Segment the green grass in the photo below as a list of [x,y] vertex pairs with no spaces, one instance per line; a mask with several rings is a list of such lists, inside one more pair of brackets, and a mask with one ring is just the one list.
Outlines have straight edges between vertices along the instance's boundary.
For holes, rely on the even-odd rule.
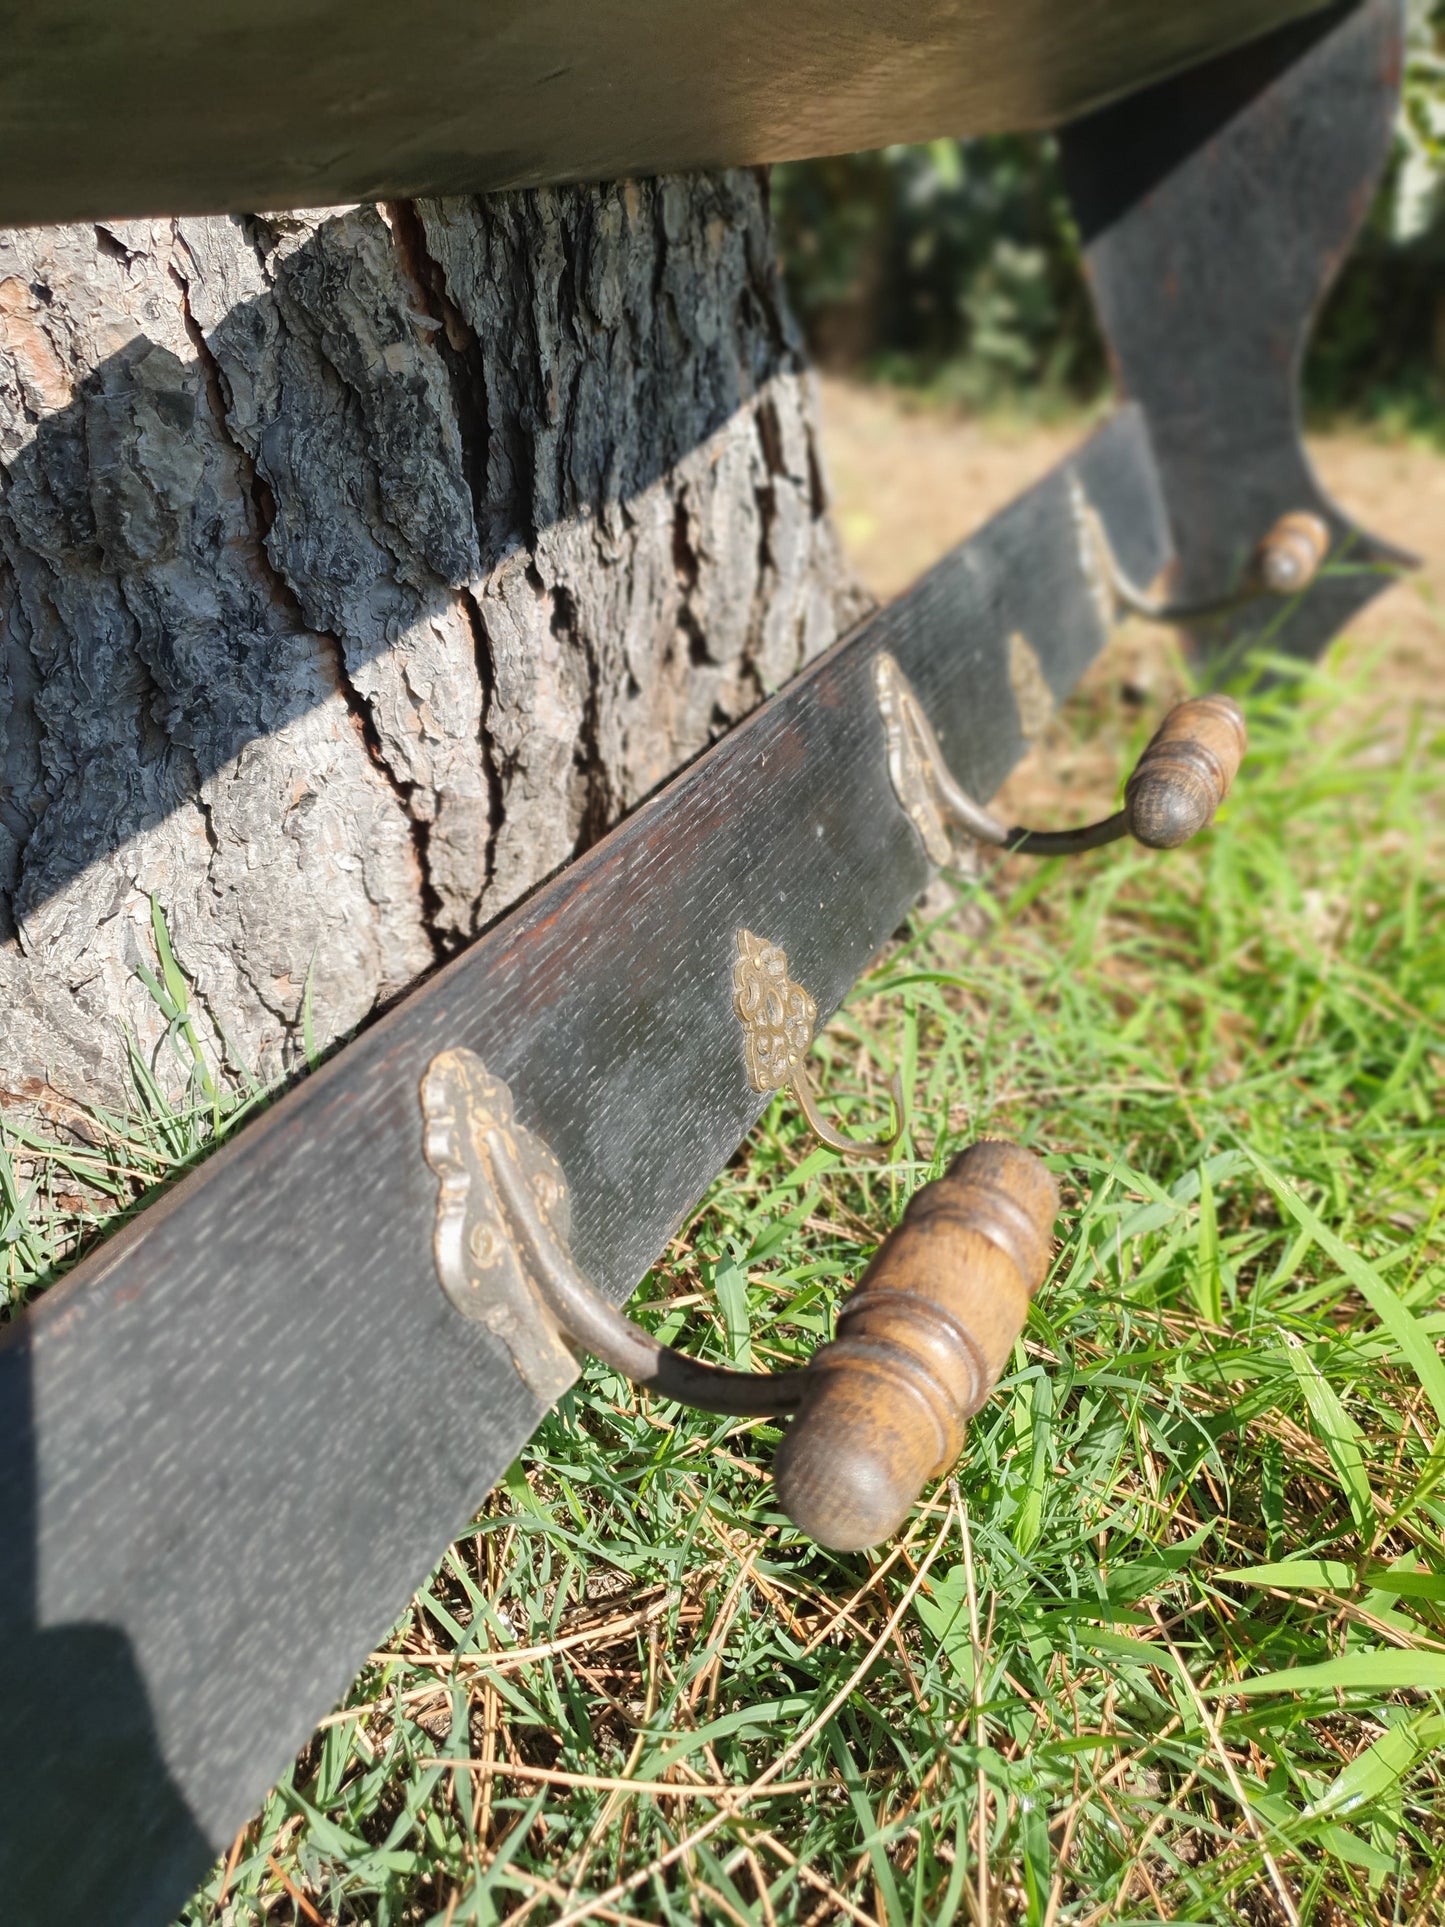
[[[898,1542],[874,1555],[832,1556],[802,1541],[778,1512],[767,1470],[776,1429],[683,1413],[590,1366],[183,1916],[188,1926],[294,1920],[459,1926],[495,1921],[1008,1922],[1394,1923],[1445,1918],[1445,1277],[1439,1224],[1445,1199],[1445,890],[1439,792],[1445,742],[1369,720],[1370,665],[1253,697],[1248,770],[1213,832],[1168,859],[1116,848],[1069,864],[1009,862],[890,950],[819,1044],[820,1078],[858,1129],[878,1112],[895,1062],[915,1096],[906,1154],[886,1170],[840,1163],[778,1102],[634,1300],[634,1312],[679,1344],[767,1367],[805,1355],[912,1190],[979,1133],[1010,1134],[1046,1153],[1066,1192],[1058,1255],[1003,1384],[977,1419],[956,1475],[932,1491]],[[70,1238],[44,1151],[12,1143],[0,1248],[23,1293]],[[1125,757],[1117,684],[1103,677],[1069,717],[1069,730]],[[143,1150],[157,1176],[174,1150],[153,1109]],[[208,1099],[195,1082],[187,1113],[201,1130]]]
[[[41,1132],[16,1117],[0,1117],[0,1323],[65,1272],[97,1237],[114,1230],[169,1183],[202,1160],[274,1095],[249,1078],[228,1078],[208,1065],[191,1016],[188,981],[174,956],[163,909],[152,900],[153,965],[142,962],[137,971],[163,1023],[158,1044],[147,1052],[132,1033],[126,1039],[132,1103],[125,1112],[68,1105],[56,1131]],[[318,1061],[310,1036],[309,978],[303,1018],[306,1057],[312,1066]]]

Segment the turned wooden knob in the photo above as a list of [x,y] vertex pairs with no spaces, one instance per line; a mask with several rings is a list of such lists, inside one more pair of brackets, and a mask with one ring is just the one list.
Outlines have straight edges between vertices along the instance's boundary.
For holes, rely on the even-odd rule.
[[1329,550],[1330,530],[1320,517],[1308,511],[1294,511],[1281,516],[1260,543],[1254,558],[1254,574],[1261,587],[1271,594],[1285,596],[1299,593],[1314,579]]
[[961,1452],[967,1421],[994,1388],[1023,1325],[1030,1300],[1047,1272],[1059,1199],[1056,1182],[1036,1155],[1008,1143],[983,1140],[959,1155],[944,1176],[917,1192],[842,1309],[836,1340],[818,1349],[806,1368],[799,1409],[776,1455],[775,1478],[782,1506],[801,1531],[834,1550],[858,1550],[884,1541],[899,1527],[927,1482],[947,1471]]
[[1149,743],[1126,786],[1125,807],[1130,833],[1148,848],[1167,849],[1182,845],[1209,823],[1237,773],[1247,744],[1244,715],[1231,696],[1212,694],[1187,700],[1172,708]]

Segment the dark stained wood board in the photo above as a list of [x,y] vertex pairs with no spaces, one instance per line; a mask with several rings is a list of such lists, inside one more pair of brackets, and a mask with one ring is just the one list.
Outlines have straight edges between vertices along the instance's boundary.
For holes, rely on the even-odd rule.
[[877,650],[892,650],[927,707],[957,777],[984,799],[1023,750],[1007,667],[1009,635],[1023,632],[1061,700],[1106,639],[1081,561],[1068,477],[1081,481],[1132,576],[1150,580],[1171,553],[1142,418],[1132,408],[757,712],[599,844],[83,1263],[8,1332],[0,1359],[0,1756],[26,1765],[0,1826],[0,1879],[9,1921],[163,1922],[253,1809],[541,1417],[497,1341],[452,1311],[432,1267],[436,1181],[423,1159],[418,1081],[438,1049],[469,1046],[512,1085],[520,1116],[561,1158],[573,1195],[573,1254],[612,1299],[623,1300],[755,1121],[765,1101],[749,1088],[730,981],[739,925],[779,942],[822,1013],[832,1011],[927,882],[931,868],[890,786],[870,670]]
[[1316,0],[893,0],[709,0],[704,6],[649,0],[307,0],[48,0],[0,7],[0,225],[323,205],[763,162],[941,136],[1055,124],[1309,10]]

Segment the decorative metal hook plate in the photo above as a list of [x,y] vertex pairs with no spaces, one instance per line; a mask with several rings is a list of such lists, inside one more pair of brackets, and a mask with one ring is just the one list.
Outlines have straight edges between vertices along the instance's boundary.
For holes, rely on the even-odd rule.
[[737,932],[737,955],[733,970],[734,1008],[743,1027],[747,1072],[750,1086],[759,1093],[778,1091],[791,1083],[812,1044],[817,1015],[816,1003],[806,990],[788,975],[788,960],[782,948],[743,928]]
[[[875,695],[884,729],[889,774],[896,796],[919,835],[929,859],[940,867],[954,867],[957,859],[950,832],[950,824],[988,842],[993,819],[967,799],[952,778],[926,713],[895,658],[884,650],[874,660]],[[1015,697],[1020,733],[1030,743],[1042,736],[1052,716],[1053,698],[1035,651],[1020,632],[1009,637],[1009,679]]]
[[1112,631],[1118,610],[1121,575],[1104,522],[1089,500],[1076,475],[1071,472],[1068,478],[1069,505],[1075,528],[1081,569],[1090,599],[1106,637]]
[[587,1350],[667,1396],[710,1410],[751,1414],[784,1412],[796,1408],[801,1374],[754,1375],[713,1367],[664,1347],[602,1297],[571,1256],[568,1188],[559,1162],[543,1140],[517,1123],[511,1091],[470,1049],[453,1048],[433,1058],[421,1083],[425,1156],[440,1182],[433,1248],[439,1280],[450,1302],[467,1318],[483,1324],[505,1344],[520,1377],[539,1400],[552,1404],[578,1377],[577,1349]]
[[1016,705],[1020,733],[1027,743],[1035,743],[1043,736],[1055,712],[1053,693],[1044,675],[1038,653],[1019,630],[1010,635],[1008,645],[1008,674]]
[[499,1192],[497,1164],[505,1158],[527,1189],[545,1226],[565,1249],[570,1229],[570,1206],[562,1167],[545,1143],[517,1122],[508,1085],[491,1075],[475,1052],[455,1047],[433,1058],[421,1084],[425,1157],[441,1183],[433,1243],[436,1267],[444,1291],[459,1313],[482,1324],[505,1344],[521,1377],[539,1401],[554,1403],[576,1380],[580,1369],[555,1316],[536,1290]]
[[906,1116],[900,1077],[895,1073],[890,1085],[896,1123],[891,1135],[881,1140],[859,1140],[842,1136],[823,1120],[805,1061],[813,1039],[818,1007],[808,992],[788,975],[788,960],[782,948],[745,929],[739,929],[733,973],[734,1007],[743,1029],[748,1082],[759,1093],[791,1088],[813,1132],[829,1147],[844,1154],[882,1158],[902,1139]]
[[874,667],[875,695],[884,728],[889,775],[895,794],[919,836],[930,861],[941,867],[951,867],[955,857],[938,776],[941,759],[932,730],[913,690],[894,657],[885,651],[876,656]]

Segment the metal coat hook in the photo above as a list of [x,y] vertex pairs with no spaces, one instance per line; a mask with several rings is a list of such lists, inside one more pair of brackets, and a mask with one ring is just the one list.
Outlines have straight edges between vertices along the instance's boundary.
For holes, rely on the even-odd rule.
[[961,1452],[968,1420],[997,1384],[1049,1263],[1059,1197],[1056,1182],[1037,1156],[1012,1144],[984,1140],[960,1154],[943,1177],[919,1189],[840,1310],[837,1335],[799,1368],[767,1375],[712,1366],[663,1345],[605,1300],[571,1257],[569,1192],[561,1165],[541,1137],[519,1124],[509,1088],[469,1049],[450,1049],[432,1059],[421,1085],[425,1154],[440,1184],[433,1248],[438,1276],[452,1305],[505,1343],[520,1378],[547,1405],[576,1381],[580,1349],[677,1403],[734,1417],[795,1415],[776,1456],[775,1471],[781,1505],[802,1531],[835,1550],[855,1550],[878,1543],[898,1528],[927,1482],[947,1471]]
[[954,860],[950,832],[954,827],[991,846],[1038,856],[1076,854],[1131,836],[1147,847],[1163,850],[1181,845],[1209,823],[1237,773],[1247,742],[1243,711],[1231,697],[1215,694],[1185,700],[1167,714],[1127,781],[1124,807],[1106,819],[1074,829],[1047,831],[1007,825],[969,797],[953,777],[924,710],[895,659],[884,651],[874,661],[875,692],[884,726],[890,775],[894,790],[934,862],[945,866]]
[[1116,558],[1103,520],[1089,501],[1076,477],[1070,476],[1070,501],[1079,537],[1081,565],[1106,629],[1121,608],[1151,621],[1186,624],[1230,614],[1262,598],[1287,598],[1302,593],[1316,577],[1330,550],[1330,530],[1322,518],[1311,511],[1293,510],[1279,517],[1256,546],[1236,590],[1201,602],[1180,602],[1153,594],[1132,581]]
[[744,929],[737,932],[737,954],[733,971],[734,1007],[743,1028],[748,1082],[756,1092],[774,1092],[790,1087],[812,1130],[824,1144],[840,1153],[882,1159],[899,1143],[907,1124],[900,1076],[895,1072],[890,1084],[895,1129],[883,1140],[858,1140],[838,1134],[820,1115],[817,1092],[806,1070],[806,1055],[813,1041],[817,1015],[816,1001],[788,974],[788,960],[782,948]]

